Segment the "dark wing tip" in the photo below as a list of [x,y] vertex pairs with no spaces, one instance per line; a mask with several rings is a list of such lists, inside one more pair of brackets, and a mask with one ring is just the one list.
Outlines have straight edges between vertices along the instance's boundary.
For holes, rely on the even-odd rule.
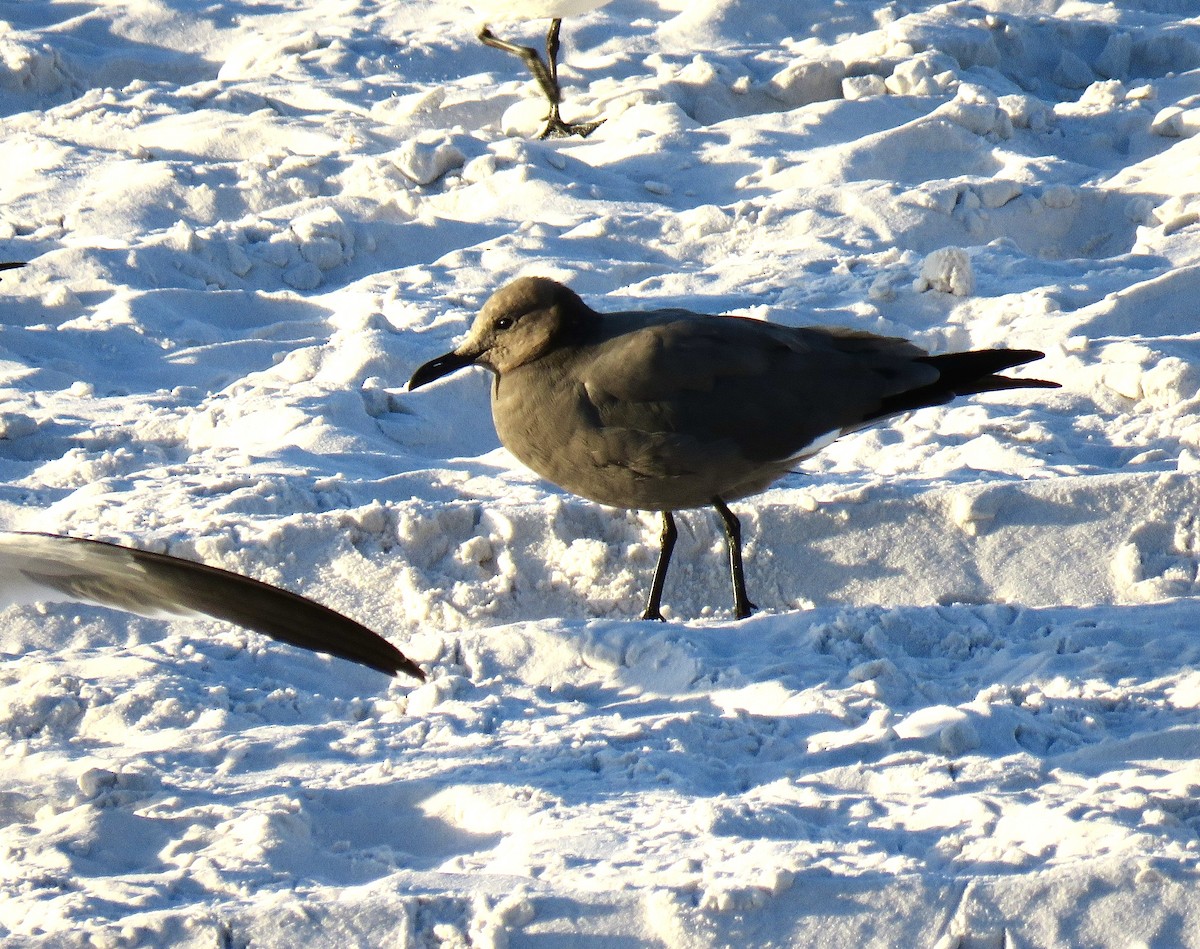
[[1027,388],[1037,388],[1054,389],[1061,388],[1062,384],[1056,381],[1037,379],[1022,378],[1012,380],[1020,385],[1016,387]]
[[101,541],[50,534],[10,532],[0,535],[0,562],[6,554],[16,560],[11,566],[41,591],[58,593],[68,599],[102,605],[150,616],[201,614],[260,632],[290,645],[339,657],[393,676],[402,672],[424,682],[425,673],[386,639],[365,626],[310,599],[230,571],[200,563]]
[[918,357],[915,361],[933,366],[938,370],[939,378],[934,382],[892,395],[882,400],[878,410],[864,421],[870,421],[921,408],[945,404],[958,397],[1023,388],[1056,389],[1062,387],[1059,383],[1047,380],[1009,377],[999,373],[1044,357],[1045,353],[1035,350],[998,348]]
[[308,598],[226,570],[161,554],[133,550],[131,556],[155,578],[161,578],[178,597],[181,604],[202,613],[258,631],[280,641],[312,651],[325,653],[363,665],[392,676],[401,672],[425,682],[425,673],[392,644],[371,629]]

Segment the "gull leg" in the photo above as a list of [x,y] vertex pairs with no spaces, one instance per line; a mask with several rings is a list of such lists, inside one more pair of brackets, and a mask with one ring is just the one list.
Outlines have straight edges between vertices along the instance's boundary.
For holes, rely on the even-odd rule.
[[550,75],[554,83],[558,85],[557,60],[560,49],[560,42],[561,18],[556,18],[551,20],[546,39],[546,56]]
[[602,121],[574,124],[564,123],[560,115],[561,90],[557,76],[557,59],[560,47],[561,18],[552,19],[546,41],[548,65],[532,47],[523,46],[500,39],[486,25],[479,31],[478,37],[484,44],[519,57],[527,66],[550,105],[550,112],[539,138],[556,137],[568,137],[575,134],[585,137],[600,125]]
[[568,137],[572,131],[562,120],[560,115],[561,89],[558,78],[557,60],[560,48],[560,40],[561,18],[553,18],[551,22],[546,39],[546,59],[550,79],[556,91],[556,96],[551,102],[549,115],[545,126],[538,138],[555,137]]
[[757,607],[749,599],[746,593],[741,548],[741,535],[740,522],[720,497],[713,497],[712,502],[722,521],[727,541],[733,590],[735,615],[739,619],[748,617]]
[[559,103],[561,99],[561,87],[558,82],[557,65],[560,42],[561,18],[556,18],[551,21],[546,40],[546,50],[550,76],[559,92],[559,100],[552,102],[550,115],[547,124],[540,137],[566,137],[574,133],[584,138],[603,123],[603,119],[591,122],[570,124],[562,122],[559,112]]
[[489,27],[485,26],[479,30],[478,38],[486,45],[519,57],[524,62],[555,111],[560,97],[560,93],[555,76],[543,61],[536,50],[531,47],[522,46],[500,39],[492,33]]
[[671,556],[677,537],[677,531],[671,511],[663,511],[662,531],[660,538],[660,555],[654,574],[647,604],[641,618],[645,620],[654,620],[665,621],[660,611],[662,592]]

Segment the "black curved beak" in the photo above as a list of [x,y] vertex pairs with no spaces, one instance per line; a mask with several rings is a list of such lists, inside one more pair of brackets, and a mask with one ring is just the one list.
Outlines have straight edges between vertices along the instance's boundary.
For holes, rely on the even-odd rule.
[[475,363],[476,356],[451,352],[434,359],[420,366],[414,373],[408,383],[407,390],[412,391],[447,374]]

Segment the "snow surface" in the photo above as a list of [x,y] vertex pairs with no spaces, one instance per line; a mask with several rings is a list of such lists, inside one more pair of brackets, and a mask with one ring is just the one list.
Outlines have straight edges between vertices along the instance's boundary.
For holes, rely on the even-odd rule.
[[[32,261],[0,280],[0,528],[77,533],[200,559],[308,594],[382,631],[432,674],[422,688],[213,623],[149,621],[95,608],[10,607],[0,626],[0,946],[933,946],[1200,946],[1200,482],[1200,21],[1195,0],[984,0],[976,4],[842,0],[620,0],[564,23],[564,119],[608,118],[588,140],[531,141],[545,107],[517,59],[480,46],[459,3],[403,0],[106,0],[0,2],[0,260]],[[563,279],[599,308],[674,306],[903,335],[937,351],[1000,345],[1045,349],[1033,370],[1064,389],[1003,393],[922,412],[839,441],[761,497],[742,504],[750,591],[763,613],[733,623],[718,528],[710,512],[686,513],[664,601],[671,623],[636,622],[658,544],[655,516],[601,509],[544,485],[497,446],[482,373],[466,373],[410,396],[402,387],[415,366],[449,349],[489,291],[526,272]],[[499,35],[537,42],[546,23],[493,23]]]

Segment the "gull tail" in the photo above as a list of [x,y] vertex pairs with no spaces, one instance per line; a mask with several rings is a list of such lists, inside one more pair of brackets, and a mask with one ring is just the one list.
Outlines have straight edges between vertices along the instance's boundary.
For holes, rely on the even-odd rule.
[[987,392],[1021,388],[1060,388],[1060,383],[1040,379],[1016,378],[1000,375],[1002,371],[1042,358],[1046,355],[1040,351],[1013,349],[994,349],[920,357],[915,361],[931,365],[941,373],[935,382],[884,399],[879,412],[871,417],[877,419],[921,408],[945,404],[957,397]]

